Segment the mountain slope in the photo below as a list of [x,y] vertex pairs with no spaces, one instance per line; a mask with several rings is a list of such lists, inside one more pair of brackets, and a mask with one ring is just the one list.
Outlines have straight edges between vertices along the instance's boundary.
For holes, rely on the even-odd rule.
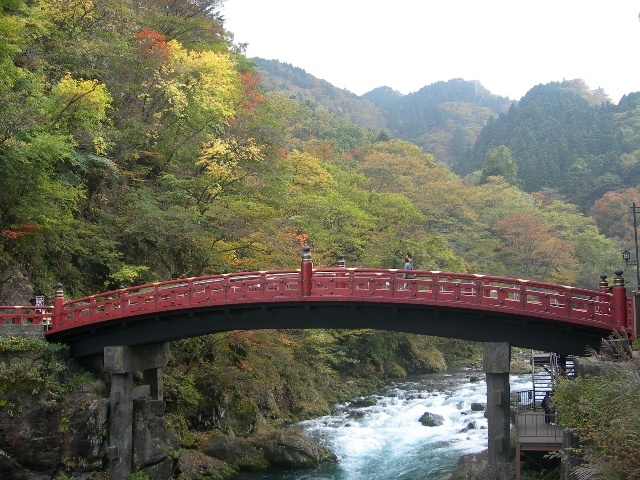
[[317,78],[309,74],[304,70],[276,60],[266,60],[258,58],[250,59],[256,63],[258,70],[262,76],[261,84],[265,90],[286,93],[302,103],[312,107],[322,106],[331,113],[346,119],[364,128],[376,131],[386,130],[386,120],[380,109],[367,100],[359,97],[355,94],[343,89],[339,89],[328,82]]
[[512,102],[507,98],[493,95],[478,82],[455,79],[426,86],[414,93],[404,95],[385,85],[360,96],[343,89],[339,89],[324,80],[319,79],[301,69],[280,61],[252,58],[262,76],[262,86],[269,91],[285,92],[298,100],[311,106],[322,106],[332,113],[347,119],[359,126],[377,131],[387,131],[391,136],[413,142],[435,156],[437,160],[453,165],[459,162],[472,147],[480,131],[490,118],[506,111]]

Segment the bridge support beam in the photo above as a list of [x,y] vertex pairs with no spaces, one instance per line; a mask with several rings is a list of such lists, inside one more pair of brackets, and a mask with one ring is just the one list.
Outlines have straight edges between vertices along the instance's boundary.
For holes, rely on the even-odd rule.
[[[132,471],[133,457],[133,402],[136,397],[142,395],[149,395],[154,400],[163,401],[162,367],[167,364],[169,356],[169,343],[160,344],[131,347],[116,346],[104,348],[104,361],[105,371],[111,375],[110,412],[110,425],[108,455],[109,461],[109,472],[111,480],[125,480]],[[143,372],[144,387],[133,389],[133,372]]]
[[510,450],[509,446],[510,428],[510,387],[509,382],[510,360],[510,346],[507,342],[494,343],[485,341],[483,355],[483,367],[486,375],[487,393],[487,407],[485,415],[488,421],[488,465],[496,465],[510,462]]

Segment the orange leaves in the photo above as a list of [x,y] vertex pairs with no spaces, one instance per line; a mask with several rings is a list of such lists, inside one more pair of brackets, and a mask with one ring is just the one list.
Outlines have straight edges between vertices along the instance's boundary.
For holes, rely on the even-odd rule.
[[569,241],[559,238],[554,228],[546,223],[544,217],[533,215],[512,215],[494,225],[493,230],[501,240],[496,250],[502,253],[502,261],[514,271],[520,272],[528,278],[551,282],[566,279],[568,274],[575,269],[575,265],[573,244]]
[[147,58],[159,58],[163,60],[168,59],[171,52],[171,47],[166,41],[166,36],[150,29],[144,29],[135,35],[138,40],[139,52],[142,57]]
[[252,110],[258,106],[266,101],[266,98],[260,93],[259,88],[260,76],[249,71],[241,74],[240,78],[242,86],[242,96],[244,109]]
[[299,235],[295,235],[295,238],[298,243],[299,243],[300,247],[302,247],[307,244],[307,243],[309,236],[306,234],[297,234]]
[[40,229],[40,225],[32,223],[30,224],[21,224],[15,229],[9,229],[1,231],[0,230],[0,234],[5,237],[12,240],[16,240],[25,237],[35,231]]
[[605,194],[594,203],[591,214],[602,233],[608,236],[620,239],[627,244],[631,244],[634,238],[632,212],[631,207],[634,202],[640,206],[640,189],[636,187],[624,190],[616,192],[612,191]]

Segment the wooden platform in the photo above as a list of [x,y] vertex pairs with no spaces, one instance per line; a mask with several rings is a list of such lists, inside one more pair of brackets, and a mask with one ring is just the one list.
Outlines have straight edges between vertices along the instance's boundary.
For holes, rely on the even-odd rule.
[[520,461],[521,451],[557,451],[562,449],[563,435],[563,430],[559,425],[545,422],[545,416],[550,421],[556,422],[555,415],[545,415],[544,412],[522,412],[516,414],[516,480],[520,480],[520,472],[521,468]]

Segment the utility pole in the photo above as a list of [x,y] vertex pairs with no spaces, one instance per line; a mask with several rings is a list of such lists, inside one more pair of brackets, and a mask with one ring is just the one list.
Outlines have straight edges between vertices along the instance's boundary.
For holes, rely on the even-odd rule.
[[636,207],[635,201],[632,205],[633,218],[634,236],[635,252],[636,260],[635,264],[636,268],[636,274],[637,288],[636,292],[640,292],[640,270],[639,259],[640,261],[639,254],[638,238],[637,223],[637,215],[638,207]]
[[635,249],[635,261],[631,261],[631,253],[628,249],[623,250],[622,255],[623,259],[625,263],[625,269],[629,266],[636,266],[636,276],[637,288],[636,292],[640,292],[640,264],[638,239],[637,222],[637,214],[640,208],[633,203],[631,208],[633,216],[634,241]]

